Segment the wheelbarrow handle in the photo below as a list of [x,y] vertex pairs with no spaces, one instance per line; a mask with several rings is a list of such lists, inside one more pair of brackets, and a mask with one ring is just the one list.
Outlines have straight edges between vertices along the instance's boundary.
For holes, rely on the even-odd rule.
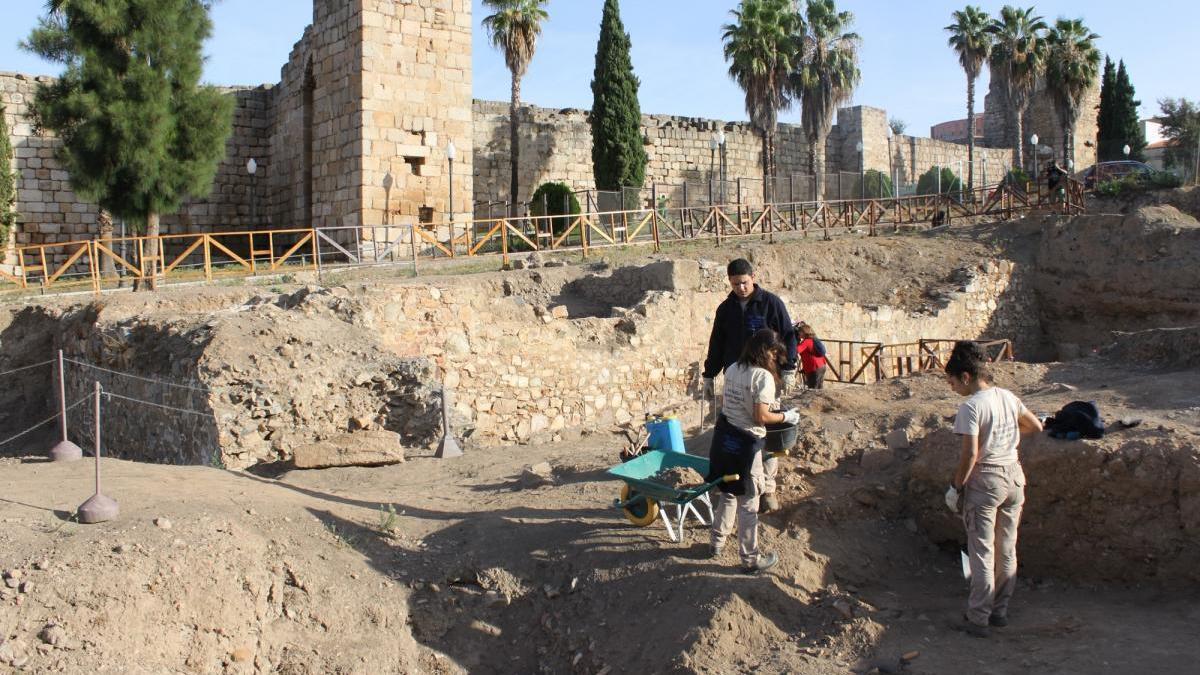
[[740,474],[729,474],[722,477],[721,482],[727,483],[734,482],[740,480]]

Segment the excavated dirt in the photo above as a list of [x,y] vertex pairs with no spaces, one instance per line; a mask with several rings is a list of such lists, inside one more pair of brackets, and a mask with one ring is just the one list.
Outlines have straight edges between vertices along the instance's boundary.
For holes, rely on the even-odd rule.
[[[41,440],[25,438],[0,465],[0,667],[25,672],[546,673],[1004,673],[1191,672],[1200,656],[1193,628],[1200,619],[1200,393],[1196,381],[1196,227],[1161,204],[1139,204],[1122,215],[1059,221],[1053,218],[952,231],[949,237],[816,242],[804,261],[779,259],[769,246],[746,247],[767,279],[814,297],[868,303],[873,296],[917,310],[964,281],[955,273],[996,255],[1047,268],[1036,285],[1046,348],[1074,339],[1076,358],[1063,362],[999,364],[996,379],[1038,413],[1051,413],[1071,400],[1096,400],[1106,420],[1140,419],[1093,442],[1029,438],[1021,447],[1030,486],[1020,545],[1021,576],[1008,627],[981,641],[959,631],[965,588],[957,567],[961,527],[940,501],[957,452],[950,424],[959,401],[937,374],[802,393],[787,402],[805,412],[798,449],[782,462],[779,480],[782,511],[762,517],[762,546],[780,553],[781,564],[763,576],[740,575],[733,545],[711,560],[704,527],[691,522],[681,543],[670,543],[661,524],[633,528],[612,505],[621,484],[605,476],[628,438],[608,430],[574,429],[566,441],[474,450],[455,460],[434,460],[429,443],[414,442],[403,465],[247,472],[204,466],[161,466],[106,458],[104,492],[120,501],[121,517],[104,525],[80,526],[71,514],[92,492],[92,464],[43,462]],[[230,288],[196,292],[186,305],[228,315],[227,326],[205,340],[194,320],[144,334],[102,331],[134,348],[141,364],[158,334],[166,354],[203,344],[202,371],[162,358],[159,375],[226,378],[212,396],[267,412],[296,402],[247,400],[247,378],[319,377],[348,382],[336,414],[394,393],[415,411],[388,422],[399,426],[438,394],[419,367],[354,334],[352,296],[294,287],[276,295]],[[39,349],[66,317],[92,345],[86,306],[9,312],[0,331],[0,366],[20,365],[18,348]],[[17,380],[0,407],[15,425],[37,408],[45,383]],[[109,325],[173,310],[168,301],[134,296],[109,303]],[[576,288],[580,315],[599,314],[630,301]],[[679,409],[691,449],[702,454],[709,442],[693,404]],[[1066,320],[1062,308],[1121,290],[1109,273],[1133,286]],[[1092,270],[1065,255],[1089,247],[1107,268]],[[1138,293],[1154,310],[1125,320]],[[526,466],[549,464],[540,481],[525,481]],[[378,389],[355,404],[353,387]]]

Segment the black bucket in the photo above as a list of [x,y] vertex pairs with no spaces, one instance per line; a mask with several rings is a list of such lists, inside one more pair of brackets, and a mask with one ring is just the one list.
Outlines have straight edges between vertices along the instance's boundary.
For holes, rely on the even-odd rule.
[[765,452],[783,452],[791,449],[796,443],[798,435],[798,426],[794,424],[780,423],[778,424],[766,424]]

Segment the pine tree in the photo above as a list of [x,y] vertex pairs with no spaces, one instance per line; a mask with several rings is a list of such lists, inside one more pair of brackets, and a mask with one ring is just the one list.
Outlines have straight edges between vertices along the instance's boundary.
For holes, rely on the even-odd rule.
[[[11,164],[13,153],[6,120],[4,106],[0,105],[0,250],[7,244],[9,234],[16,222],[16,213],[13,208],[16,196],[16,183]],[[0,252],[0,260],[4,256]]]
[[50,0],[47,12],[22,47],[64,67],[63,75],[53,83],[39,85],[30,112],[37,128],[54,131],[62,141],[57,157],[69,174],[73,190],[152,237],[158,234],[160,214],[176,211],[186,198],[208,195],[232,125],[232,100],[211,87],[199,85],[203,62],[202,45],[212,30],[206,2],[199,0]]
[[1101,83],[1100,98],[1097,121],[1097,153],[1098,161],[1110,161],[1120,158],[1123,141],[1119,141],[1119,136],[1114,127],[1114,114],[1116,79],[1115,67],[1110,58],[1106,56]]
[[619,0],[605,0],[592,84],[593,102],[590,119],[592,134],[592,155],[594,178],[598,190],[616,190],[626,187],[642,188],[648,158],[642,143],[641,130],[642,121],[638,96],[639,80],[634,76],[630,52],[631,41],[623,26],[619,13]]
[[1116,78],[1116,93],[1117,99],[1115,109],[1116,121],[1115,128],[1122,146],[1119,150],[1124,158],[1123,147],[1126,143],[1130,148],[1129,159],[1141,161],[1145,161],[1144,151],[1146,146],[1144,131],[1140,123],[1138,111],[1141,102],[1134,99],[1135,92],[1122,59],[1119,63]]

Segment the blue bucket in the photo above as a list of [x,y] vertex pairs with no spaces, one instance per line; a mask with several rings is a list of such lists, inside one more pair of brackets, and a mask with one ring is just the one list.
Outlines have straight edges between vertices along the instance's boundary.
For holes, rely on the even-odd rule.
[[645,422],[645,427],[649,433],[647,445],[650,449],[681,453],[686,453],[682,432],[682,428],[679,420],[673,417],[654,418]]

